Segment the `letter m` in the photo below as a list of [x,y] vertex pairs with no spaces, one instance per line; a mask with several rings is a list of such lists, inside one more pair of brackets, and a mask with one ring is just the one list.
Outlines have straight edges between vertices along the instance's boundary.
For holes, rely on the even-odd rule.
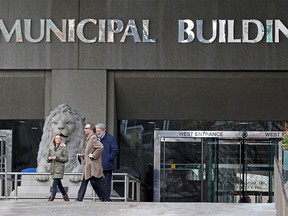
[[4,37],[6,42],[10,42],[11,38],[16,30],[16,42],[23,42],[21,27],[20,19],[16,19],[16,20],[10,32],[9,33],[2,19],[0,19],[0,29]]

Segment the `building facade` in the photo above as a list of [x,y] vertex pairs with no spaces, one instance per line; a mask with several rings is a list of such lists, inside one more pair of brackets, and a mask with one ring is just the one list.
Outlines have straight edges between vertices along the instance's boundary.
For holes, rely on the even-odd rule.
[[[12,130],[12,170],[16,171],[35,166],[38,146],[41,137],[44,120],[48,113],[60,104],[67,104],[79,111],[90,122],[105,122],[108,127],[108,132],[116,136],[120,147],[117,168],[133,170],[144,181],[144,175],[149,164],[153,164],[153,131],[157,128],[161,130],[194,130],[211,131],[215,130],[240,131],[284,131],[283,122],[287,121],[286,99],[288,75],[287,71],[288,17],[285,9],[288,3],[281,0],[276,2],[264,0],[246,1],[208,0],[202,1],[192,0],[123,0],[119,1],[105,0],[0,0],[0,94],[1,98],[0,115],[0,130]],[[270,164],[266,154],[263,164]],[[219,201],[215,197],[207,201]]]

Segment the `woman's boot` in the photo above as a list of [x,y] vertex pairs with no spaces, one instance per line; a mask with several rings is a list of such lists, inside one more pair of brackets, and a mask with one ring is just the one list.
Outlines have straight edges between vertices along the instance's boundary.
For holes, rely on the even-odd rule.
[[64,196],[63,197],[64,201],[69,201],[69,198],[67,194]]
[[51,196],[53,195],[49,196],[48,201],[53,201],[55,198],[55,196]]

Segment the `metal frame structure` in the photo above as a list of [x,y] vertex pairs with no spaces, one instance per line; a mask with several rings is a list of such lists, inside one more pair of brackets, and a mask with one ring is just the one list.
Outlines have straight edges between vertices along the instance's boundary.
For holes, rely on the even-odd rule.
[[[7,166],[7,158],[5,153],[5,149],[4,142],[3,138],[5,138],[5,136],[1,136],[0,139],[0,171],[3,172],[4,172],[4,195],[7,200],[8,194],[8,183]],[[0,180],[0,194],[1,196],[1,191],[2,183],[3,181],[1,177]]]
[[277,159],[275,156],[274,161],[274,173],[275,179],[274,183],[275,193],[275,205],[277,213],[277,215],[281,216],[285,216],[288,215],[288,198],[287,193],[285,190],[285,184],[284,180],[282,176],[281,164]]
[[[155,130],[154,133],[154,202],[160,202],[160,187],[161,189],[160,180],[160,176],[161,166],[160,162],[161,158],[161,142],[187,142],[194,141],[194,143],[197,139],[206,138],[210,138],[229,139],[242,140],[243,145],[244,147],[244,139],[281,139],[284,132],[280,131],[167,131]],[[203,142],[202,144],[202,152],[203,150]],[[242,155],[244,154],[239,153]]]

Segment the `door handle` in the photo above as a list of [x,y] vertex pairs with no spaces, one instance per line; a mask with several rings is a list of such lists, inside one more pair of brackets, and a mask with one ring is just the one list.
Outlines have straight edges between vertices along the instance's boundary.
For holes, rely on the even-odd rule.
[[206,180],[206,165],[207,164],[203,163],[203,168],[202,179],[205,180]]

